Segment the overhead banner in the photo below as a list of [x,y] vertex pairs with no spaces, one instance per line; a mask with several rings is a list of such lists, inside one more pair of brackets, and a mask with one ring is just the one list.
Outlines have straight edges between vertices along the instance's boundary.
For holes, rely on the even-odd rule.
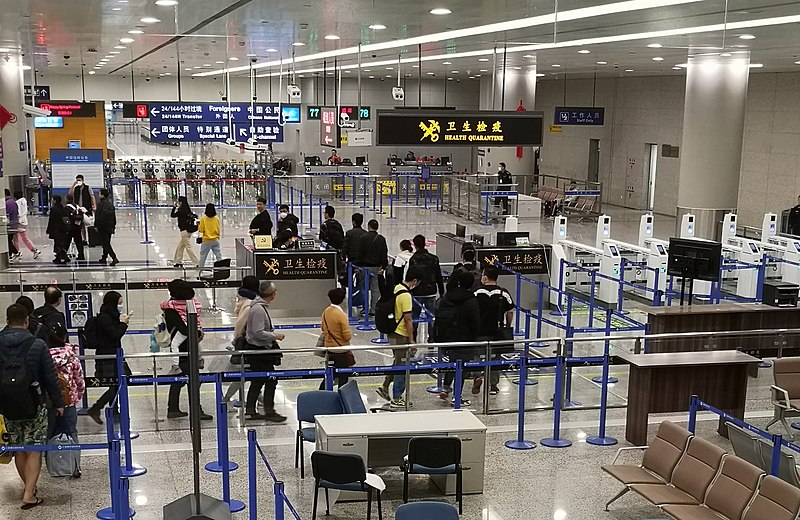
[[[150,141],[155,142],[224,142],[229,139],[230,127],[227,123],[186,123],[182,124],[168,123],[155,124],[151,122],[150,129]],[[243,142],[252,137],[261,142],[283,142],[283,127],[275,121],[271,124],[263,123],[256,123],[252,127],[248,124],[233,124],[233,139],[238,142]]]
[[604,108],[600,107],[556,107],[554,117],[554,125],[593,126],[604,126]]
[[450,147],[459,146],[542,146],[543,112],[533,112],[475,111],[377,110],[377,132],[376,145],[381,146],[399,146],[424,145]]
[[97,188],[104,186],[103,171],[103,150],[99,149],[50,149],[50,157],[52,172],[52,187],[56,189],[71,188],[78,174],[83,175],[87,185]]
[[336,109],[329,107],[322,107],[320,110],[320,145],[323,146],[336,147],[340,146],[340,138],[341,136],[337,121]]

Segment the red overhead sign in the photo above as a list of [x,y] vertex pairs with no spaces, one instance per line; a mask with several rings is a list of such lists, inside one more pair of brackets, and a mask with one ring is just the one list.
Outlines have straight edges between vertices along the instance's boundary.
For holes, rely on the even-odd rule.
[[320,145],[325,146],[333,147],[335,148],[339,146],[339,133],[336,109],[331,107],[320,107]]
[[70,117],[96,117],[96,103],[85,103],[65,101],[44,101],[36,104],[40,108],[51,111],[51,116]]

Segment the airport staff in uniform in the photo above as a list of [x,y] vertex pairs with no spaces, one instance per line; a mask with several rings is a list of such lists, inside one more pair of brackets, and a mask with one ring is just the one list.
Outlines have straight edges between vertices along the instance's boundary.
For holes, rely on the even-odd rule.
[[251,236],[262,235],[271,235],[272,233],[273,224],[269,213],[266,209],[266,199],[263,197],[258,197],[256,201],[256,208],[258,213],[252,220],[249,226],[249,232]]
[[800,235],[800,196],[798,196],[798,204],[791,208],[789,213],[788,222],[788,233],[794,235]]
[[[504,162],[500,162],[498,172],[498,182],[497,191],[510,191],[510,186],[513,182],[511,173],[506,169],[506,165]],[[506,215],[509,213],[509,197],[495,197],[495,205],[503,205],[503,214]]]
[[338,165],[342,163],[342,158],[337,154],[337,150],[333,149],[330,156],[328,160],[328,165]]

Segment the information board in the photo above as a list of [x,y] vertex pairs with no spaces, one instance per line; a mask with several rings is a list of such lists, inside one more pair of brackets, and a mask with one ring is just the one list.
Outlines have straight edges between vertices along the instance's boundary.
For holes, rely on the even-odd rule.
[[376,145],[381,146],[401,146],[428,145],[444,147],[467,146],[542,146],[543,114],[538,112],[466,111],[386,110],[377,110],[377,134]]
[[599,126],[604,125],[604,108],[600,107],[556,107],[554,117],[554,125]]
[[255,252],[255,274],[259,279],[280,280],[325,279],[336,279],[335,254],[318,251],[309,251],[307,252],[283,252],[274,254]]
[[92,307],[92,292],[65,292],[63,296],[65,302],[66,312],[66,324],[68,329],[74,329],[81,328],[85,326],[89,316],[93,316]]
[[[205,123],[155,123],[151,121],[150,130],[150,138],[152,142],[224,142],[230,138],[230,126],[227,122]],[[252,128],[255,132],[251,132],[251,126],[246,123],[233,124],[234,139],[238,142],[243,142],[252,137],[261,142],[283,142],[283,127],[275,121],[270,122],[262,122],[254,124]]]
[[50,156],[52,171],[52,188],[57,189],[70,188],[75,181],[75,177],[79,174],[83,175],[86,183],[90,186],[97,188],[104,186],[103,171],[103,150],[99,149],[50,149]]
[[33,98],[34,97],[38,100],[50,100],[50,86],[42,85],[37,85],[33,87],[29,85],[25,85],[24,90],[25,102],[28,104],[32,104]]

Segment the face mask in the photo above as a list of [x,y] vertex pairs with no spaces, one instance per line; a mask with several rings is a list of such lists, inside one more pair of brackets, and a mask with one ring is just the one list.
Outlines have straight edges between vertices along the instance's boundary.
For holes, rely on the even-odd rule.
[[77,187],[81,187],[83,184],[83,182],[82,181],[78,181],[76,184]]
[[287,217],[288,215],[288,213],[282,212],[279,214],[282,219]]
[[124,305],[118,305],[117,308],[121,315],[123,313],[124,309]]

